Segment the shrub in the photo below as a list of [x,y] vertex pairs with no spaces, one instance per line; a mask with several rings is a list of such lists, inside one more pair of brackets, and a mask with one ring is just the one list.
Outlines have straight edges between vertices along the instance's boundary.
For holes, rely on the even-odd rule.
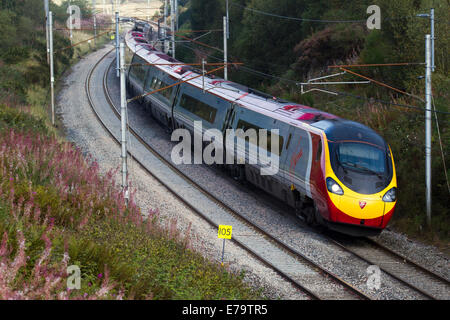
[[[0,182],[0,233],[4,238],[0,251],[0,264],[9,272],[0,269],[0,298],[29,299],[69,299],[126,298],[185,299],[254,298],[258,297],[239,277],[192,251],[188,239],[179,237],[176,231],[176,220],[163,225],[157,211],[150,211],[148,220],[144,221],[141,210],[135,205],[133,191],[126,207],[123,192],[115,186],[113,177],[116,171],[110,171],[105,176],[100,175],[98,165],[92,158],[84,159],[80,150],[65,142],[60,142],[54,137],[31,131],[18,131],[6,127],[0,133],[0,174],[3,178]],[[78,264],[82,273],[81,291],[68,292],[65,288],[66,268],[68,264]],[[32,122],[27,116],[9,111],[8,115],[15,114],[15,122],[4,116],[5,122],[17,126],[17,119]]]

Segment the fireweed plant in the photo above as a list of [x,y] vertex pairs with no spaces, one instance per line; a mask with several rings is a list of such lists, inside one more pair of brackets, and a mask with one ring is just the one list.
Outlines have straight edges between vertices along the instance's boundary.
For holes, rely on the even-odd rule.
[[[192,249],[189,239],[190,225],[181,237],[176,226],[177,220],[163,221],[157,210],[150,210],[145,218],[134,200],[135,190],[130,191],[129,207],[125,206],[124,195],[113,180],[118,168],[101,175],[98,163],[89,156],[84,157],[80,149],[51,135],[40,121],[22,111],[0,105],[0,299],[246,299],[261,298],[261,293],[252,289],[242,281],[244,274],[237,275],[208,260]],[[81,272],[81,288],[69,290],[67,284],[68,274],[67,267],[71,265],[77,265]]]

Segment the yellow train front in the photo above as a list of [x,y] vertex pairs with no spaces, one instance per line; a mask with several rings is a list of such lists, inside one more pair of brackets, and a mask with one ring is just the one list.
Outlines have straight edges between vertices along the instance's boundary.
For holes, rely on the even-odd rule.
[[390,147],[375,131],[361,124],[351,121],[341,119],[337,121],[328,121],[322,122],[323,128],[323,146],[324,150],[321,161],[321,182],[315,185],[314,199],[323,222],[331,229],[354,236],[371,235],[379,234],[386,226],[391,218],[395,209],[397,184],[394,160]]

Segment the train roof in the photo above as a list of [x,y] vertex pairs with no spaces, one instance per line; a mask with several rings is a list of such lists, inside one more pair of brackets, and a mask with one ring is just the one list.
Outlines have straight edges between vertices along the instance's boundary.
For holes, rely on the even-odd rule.
[[[208,92],[246,108],[297,127],[320,134],[322,132],[335,138],[339,137],[340,128],[353,128],[353,130],[349,130],[347,134],[355,134],[353,140],[365,131],[370,130],[362,136],[381,146],[384,146],[384,141],[375,131],[359,123],[347,120],[311,107],[286,101],[269,95],[240,84],[225,80],[219,77],[206,75],[204,78],[204,89]],[[186,81],[186,83],[201,89],[203,88],[203,81],[201,75],[201,70],[199,70],[187,65],[179,65],[183,63],[157,50],[150,45],[143,43],[142,38],[136,31],[128,31],[125,36],[126,45],[136,54],[149,63],[155,63],[174,64],[173,66],[169,65],[158,65],[157,67],[179,81]],[[196,79],[189,79],[196,76],[201,76]],[[335,125],[335,129],[331,128]]]
[[353,121],[345,119],[340,118],[338,121],[333,119],[321,121],[311,125],[323,130],[325,133],[329,142],[340,142],[344,141],[351,142],[362,142],[377,146],[382,149],[386,148],[386,143],[376,131],[360,123]]

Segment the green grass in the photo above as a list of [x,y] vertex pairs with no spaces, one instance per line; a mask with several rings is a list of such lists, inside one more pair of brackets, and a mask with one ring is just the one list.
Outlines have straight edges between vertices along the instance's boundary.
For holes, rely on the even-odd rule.
[[[146,222],[142,221],[142,213],[131,198],[128,208],[124,206],[123,196],[118,188],[113,185],[112,172],[102,176],[96,163],[83,158],[81,152],[68,143],[57,139],[47,128],[44,120],[17,109],[0,106],[0,147],[4,151],[0,157],[0,169],[4,177],[0,183],[0,231],[11,250],[0,258],[7,265],[20,256],[19,240],[23,234],[26,241],[23,254],[27,257],[14,277],[6,286],[0,282],[0,297],[8,299],[10,292],[20,292],[29,287],[33,288],[28,298],[37,299],[53,299],[66,290],[62,258],[66,252],[70,258],[69,264],[79,265],[82,274],[81,289],[70,293],[69,298],[114,298],[119,295],[126,299],[258,299],[262,297],[260,292],[252,288],[242,280],[243,275],[230,272],[227,268],[205,258],[201,253],[193,251],[188,239],[177,236],[175,221],[164,227],[158,214],[153,214]],[[45,285],[35,279],[45,279],[44,274],[60,279],[58,285],[49,290],[49,294],[40,293],[35,297],[32,292],[40,292]],[[105,272],[109,273],[109,283],[114,285],[104,296],[99,295],[99,291],[105,284]],[[41,259],[45,270],[36,275],[37,264]],[[44,259],[46,249],[51,249],[51,254]]]

